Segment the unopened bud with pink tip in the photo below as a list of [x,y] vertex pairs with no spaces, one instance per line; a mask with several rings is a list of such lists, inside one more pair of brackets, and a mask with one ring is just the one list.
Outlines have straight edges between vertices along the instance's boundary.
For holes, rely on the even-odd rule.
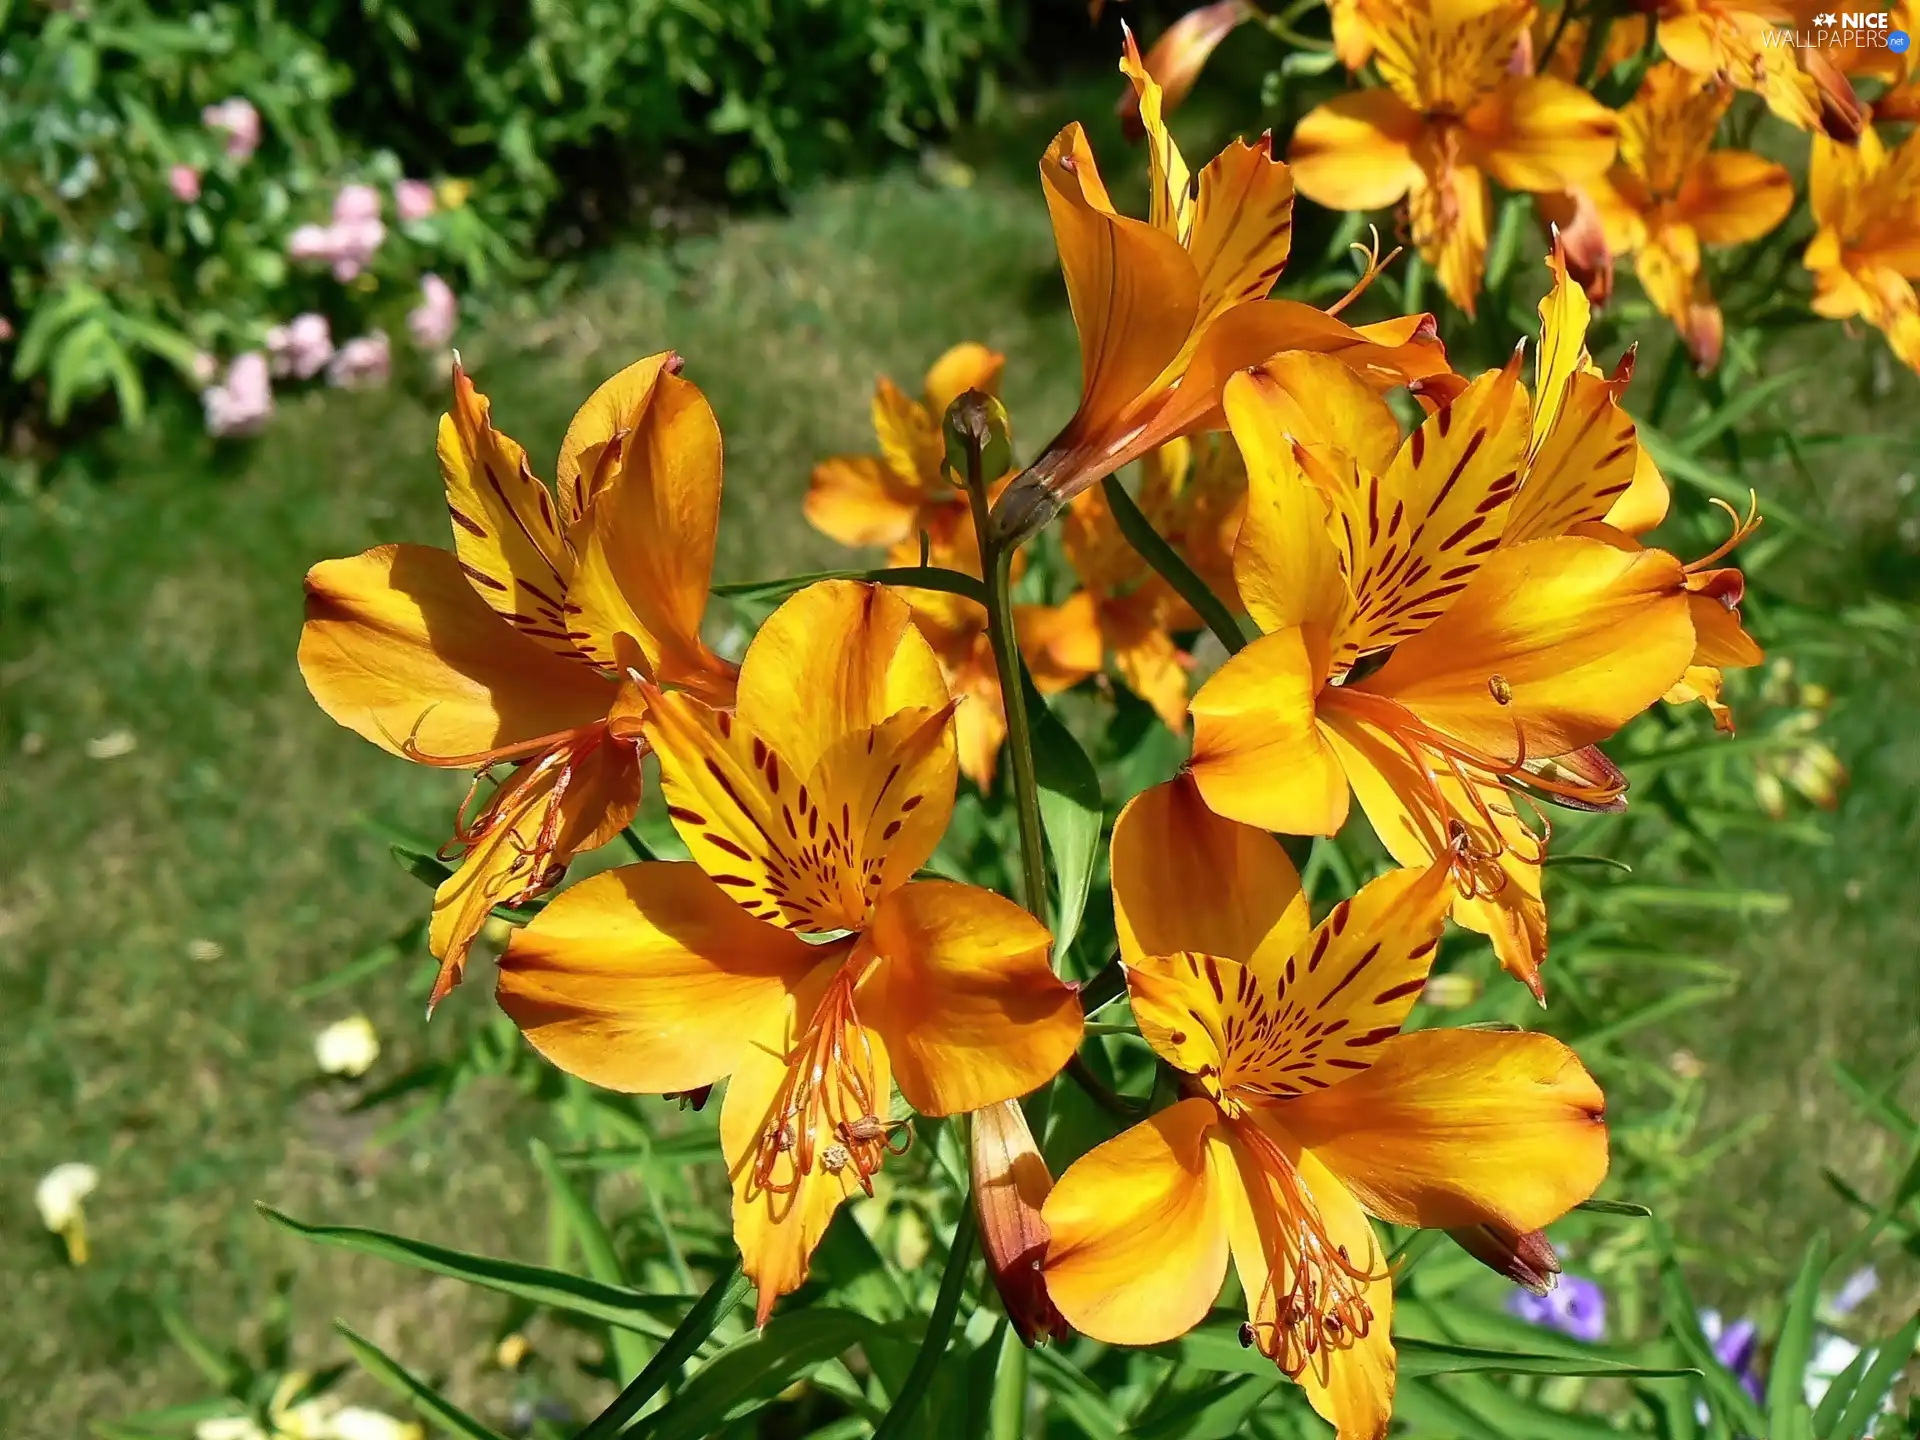
[[1534,1294],[1543,1296],[1553,1290],[1561,1273],[1560,1260],[1542,1231],[1522,1233],[1498,1224],[1482,1224],[1476,1226],[1447,1230],[1447,1234],[1465,1251],[1490,1269]]
[[1012,1325],[1029,1347],[1042,1337],[1065,1335],[1067,1327],[1046,1291],[1042,1270],[1050,1234],[1040,1211],[1054,1184],[1018,1102],[1009,1100],[985,1108],[973,1114],[971,1168],[982,1248]]

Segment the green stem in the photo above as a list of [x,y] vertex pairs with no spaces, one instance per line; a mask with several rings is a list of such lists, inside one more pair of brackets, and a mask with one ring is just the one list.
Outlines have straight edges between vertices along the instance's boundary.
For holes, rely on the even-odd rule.
[[966,488],[981,549],[989,636],[997,670],[1008,731],[1011,778],[1020,840],[1023,899],[1027,909],[1045,925],[1047,921],[1047,888],[1043,832],[1031,731],[1010,595],[1013,548],[1003,549],[988,540],[989,504],[977,451],[969,451]]
[[1144,1112],[1144,1106],[1113,1090],[1092,1071],[1082,1056],[1077,1053],[1067,1061],[1064,1072],[1098,1105],[1109,1113],[1129,1123],[1139,1120]]
[[1120,532],[1139,555],[1175,589],[1217,637],[1230,655],[1237,652],[1247,644],[1245,632],[1225,605],[1168,542],[1156,532],[1116,476],[1103,481],[1103,491]]
[[578,1434],[575,1440],[611,1440],[671,1380],[711,1334],[717,1322],[743,1298],[750,1284],[737,1257],[730,1268],[717,1276],[653,1357],[607,1408]]
[[970,1191],[963,1200],[947,1265],[921,1347],[895,1401],[873,1435],[872,1440],[895,1440],[912,1432],[912,1419],[944,1356],[953,1328],[975,1247],[977,1224]]
[[630,850],[635,860],[641,862],[652,862],[658,858],[651,848],[639,834],[632,824],[623,827],[621,835],[624,842]]
[[1003,1323],[990,1410],[989,1429],[990,1440],[1024,1440],[1028,1390],[1028,1356],[1026,1347],[1011,1323]]

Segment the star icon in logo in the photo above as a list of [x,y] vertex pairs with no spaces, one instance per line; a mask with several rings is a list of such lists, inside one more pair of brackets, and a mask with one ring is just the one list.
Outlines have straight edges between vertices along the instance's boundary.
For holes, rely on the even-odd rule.
[[1815,25],[1826,29],[1833,26],[1837,23],[1837,16],[1832,12],[1824,12],[1815,17]]

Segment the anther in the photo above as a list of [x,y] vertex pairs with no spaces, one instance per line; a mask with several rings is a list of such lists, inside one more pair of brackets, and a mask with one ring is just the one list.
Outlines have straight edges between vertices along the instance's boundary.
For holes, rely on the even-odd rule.
[[1489,676],[1487,684],[1490,695],[1496,703],[1504,707],[1512,703],[1513,691],[1511,684],[1504,676],[1496,673]]
[[829,1174],[839,1174],[851,1161],[851,1155],[847,1147],[836,1142],[829,1145],[821,1152],[820,1164]]

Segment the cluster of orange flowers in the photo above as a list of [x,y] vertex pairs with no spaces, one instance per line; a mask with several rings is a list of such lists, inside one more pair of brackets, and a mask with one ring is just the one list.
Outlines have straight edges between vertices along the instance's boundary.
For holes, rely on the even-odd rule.
[[[969,344],[939,359],[918,401],[882,381],[873,407],[881,454],[827,461],[815,471],[807,513],[829,533],[972,574],[1068,506],[1064,541],[1084,590],[1019,616],[1020,643],[1043,690],[1115,668],[1193,747],[1179,773],[1131,798],[1113,826],[1110,870],[1121,960],[1139,1033],[1180,1080],[1180,1098],[1047,1181],[1014,1102],[1061,1072],[1083,1040],[1081,999],[1055,972],[1048,928],[997,893],[922,873],[948,826],[961,772],[988,786],[1007,730],[983,607],[961,594],[834,579],[800,589],[763,624],[736,667],[701,639],[720,506],[721,438],[708,404],[671,353],[637,362],[593,393],[566,433],[550,491],[462,373],[439,440],[455,547],[388,546],[313,568],[300,665],[322,708],[375,743],[418,762],[479,772],[455,826],[430,934],[444,995],[489,913],[554,891],[572,857],[615,836],[636,812],[646,753],[690,861],[628,864],[558,892],[512,938],[499,965],[498,999],[537,1050],[567,1071],[614,1090],[672,1095],[728,1082],[719,1124],[738,1242],[764,1319],[804,1278],[825,1226],[910,1137],[892,1092],[922,1116],[978,1113],[975,1186],[1010,1310],[1028,1333],[1064,1324],[1111,1344],[1166,1342],[1205,1316],[1233,1259],[1248,1308],[1243,1338],[1301,1384],[1345,1440],[1386,1435],[1394,1386],[1391,1267],[1370,1219],[1496,1235],[1511,1251],[1593,1192],[1608,1168],[1602,1096],[1576,1056],[1546,1035],[1403,1029],[1448,919],[1490,936],[1503,966],[1543,996],[1545,804],[1619,808],[1626,784],[1596,745],[1660,698],[1717,697],[1719,668],[1759,658],[1739,622],[1739,572],[1680,560],[1635,538],[1664,514],[1667,494],[1620,403],[1627,367],[1604,374],[1585,352],[1588,302],[1556,250],[1530,392],[1519,361],[1473,379],[1453,374],[1427,315],[1353,328],[1334,314],[1266,297],[1288,255],[1293,177],[1266,145],[1232,144],[1194,177],[1162,124],[1160,86],[1131,54],[1125,66],[1151,148],[1151,215],[1118,214],[1077,124],[1054,139],[1041,168],[1085,361],[1080,409],[1031,466],[998,480],[987,534],[942,464],[941,416],[955,396],[996,386],[1001,357]],[[1143,512],[1259,633],[1194,691],[1173,635],[1197,624],[1174,588],[1127,549],[1097,482],[1144,456]],[[1332,835],[1355,797],[1398,865],[1312,923],[1302,885],[1275,834]],[[1427,413],[1406,435],[1382,395],[1404,386]]]
[[[1513,191],[1534,193],[1543,216],[1562,228],[1574,268],[1598,303],[1610,294],[1614,260],[1630,258],[1649,302],[1676,326],[1703,370],[1719,363],[1725,323],[1703,274],[1701,247],[1745,244],[1776,230],[1795,208],[1795,186],[1787,167],[1746,150],[1713,146],[1736,91],[1755,92],[1779,118],[1814,134],[1808,202],[1818,232],[1803,254],[1821,316],[1861,319],[1882,331],[1901,361],[1920,371],[1920,307],[1911,282],[1920,276],[1920,141],[1911,136],[1889,152],[1873,126],[1920,120],[1920,53],[1870,42],[1891,32],[1915,33],[1916,12],[1906,3],[1886,14],[1886,31],[1838,34],[1819,27],[1826,5],[1809,0],[1658,0],[1602,22],[1576,18],[1571,0],[1545,11],[1530,0],[1329,0],[1333,52],[1348,70],[1378,79],[1311,111],[1293,135],[1289,153],[1300,194],[1335,209],[1357,211],[1400,205],[1407,234],[1454,303],[1471,315],[1483,282],[1490,231],[1489,177]],[[1190,89],[1212,50],[1241,23],[1262,17],[1250,0],[1219,0],[1185,16],[1154,47],[1144,63],[1176,99]],[[1616,113],[1579,87],[1582,73],[1604,75],[1657,51],[1631,98]],[[1130,90],[1120,108],[1132,120],[1139,110]],[[1855,89],[1864,79],[1878,92],[1870,104]]]

